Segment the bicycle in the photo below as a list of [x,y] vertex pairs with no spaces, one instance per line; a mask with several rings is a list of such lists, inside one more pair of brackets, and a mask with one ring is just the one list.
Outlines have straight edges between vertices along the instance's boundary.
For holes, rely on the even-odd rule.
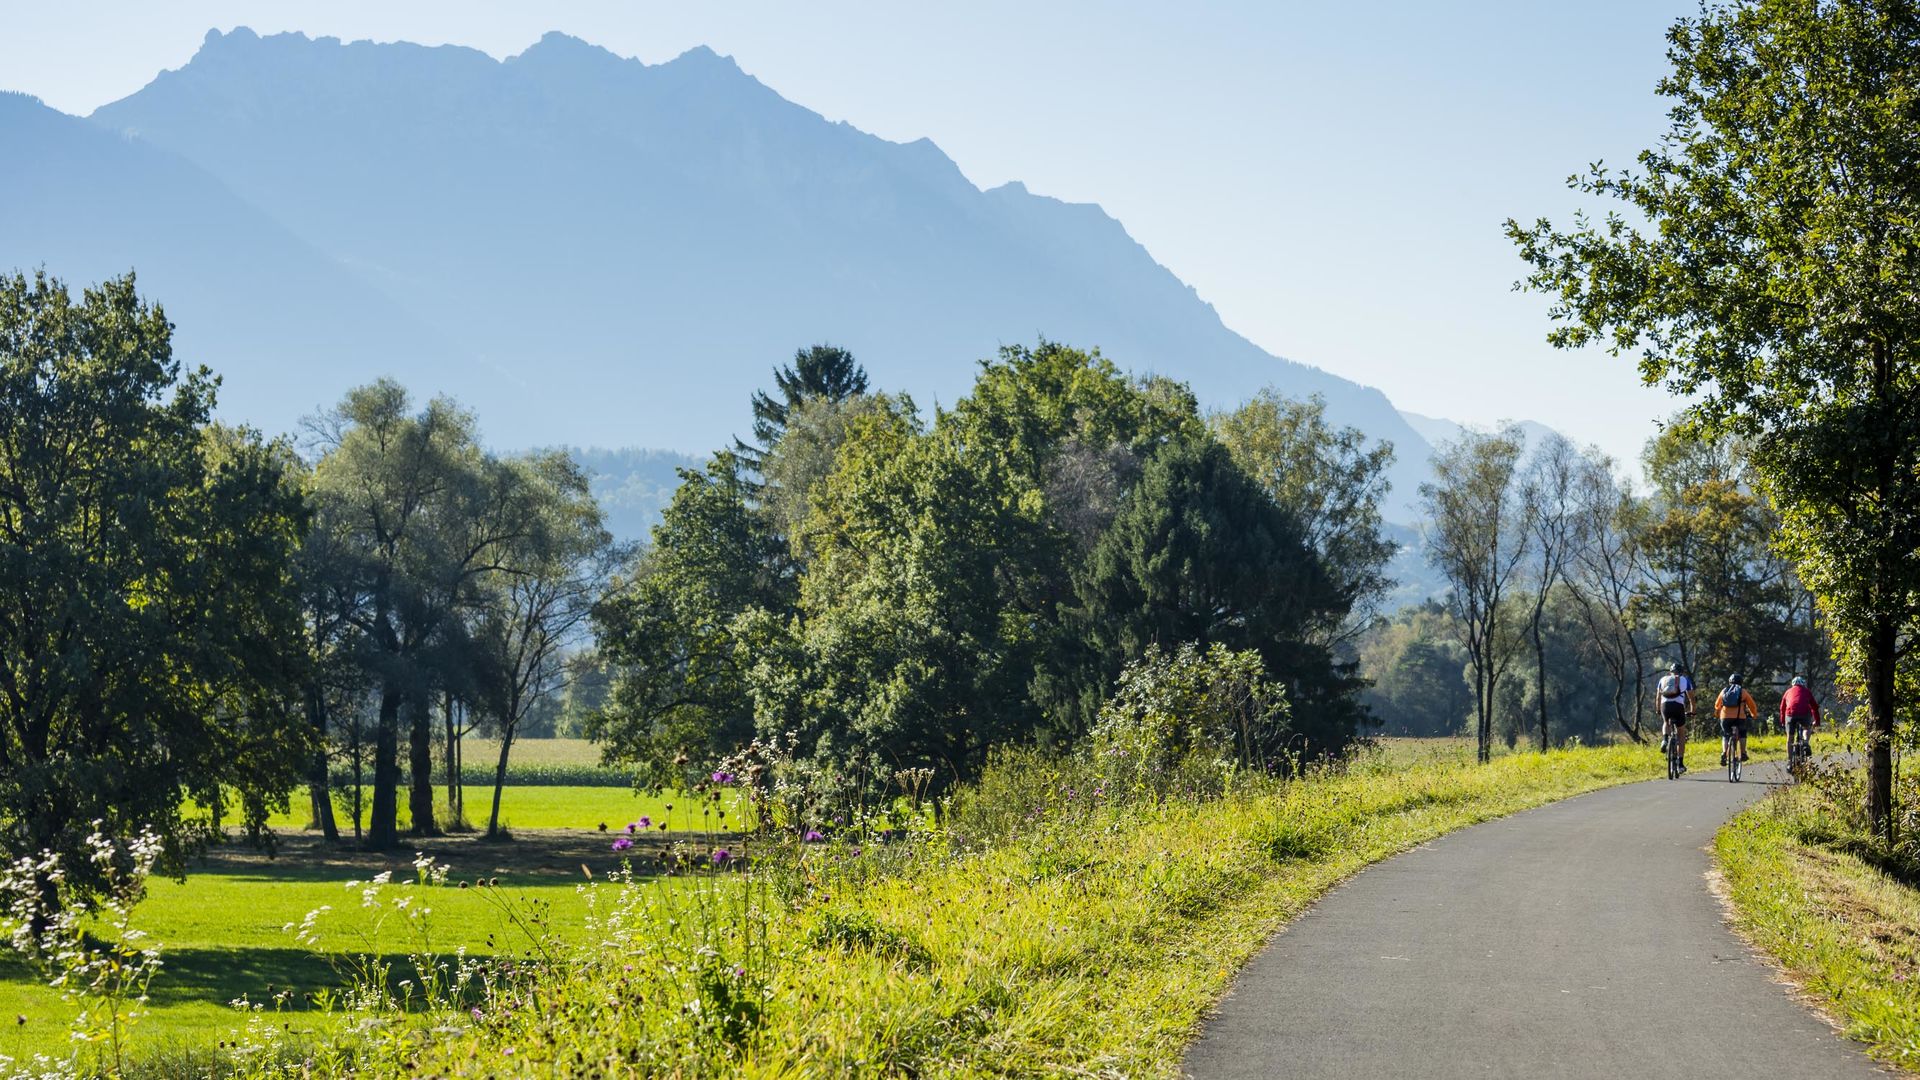
[[1723,745],[1723,754],[1727,763],[1728,778],[1729,782],[1737,783],[1741,781],[1743,769],[1737,747],[1737,739],[1731,729],[1723,733],[1722,741]]
[[1677,780],[1684,770],[1684,748],[1676,732],[1669,732],[1664,741],[1667,770],[1667,776],[1669,780]]
[[1788,773],[1795,778],[1799,778],[1811,760],[1810,735],[1811,725],[1791,722],[1788,749]]

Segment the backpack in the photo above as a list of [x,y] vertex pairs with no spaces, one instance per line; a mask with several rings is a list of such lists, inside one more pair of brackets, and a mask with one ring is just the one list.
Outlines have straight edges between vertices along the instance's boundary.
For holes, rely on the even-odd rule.
[[1736,684],[1727,686],[1721,693],[1719,699],[1719,706],[1724,709],[1737,710],[1741,708],[1744,695],[1744,691],[1742,687]]
[[1663,698],[1676,699],[1682,696],[1681,677],[1677,675],[1669,674],[1660,679],[1659,691]]

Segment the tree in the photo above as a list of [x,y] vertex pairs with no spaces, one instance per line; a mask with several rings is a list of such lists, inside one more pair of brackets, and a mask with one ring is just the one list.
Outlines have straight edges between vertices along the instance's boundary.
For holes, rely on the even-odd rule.
[[775,394],[757,390],[751,399],[755,445],[735,439],[735,454],[751,470],[757,471],[766,456],[781,439],[788,423],[790,411],[802,402],[813,399],[840,401],[867,393],[868,375],[848,350],[837,346],[820,344],[797,350],[792,364],[774,369]]
[[804,541],[812,556],[802,580],[797,616],[786,625],[764,616],[758,623],[751,682],[761,732],[785,735],[818,759],[858,775],[883,776],[902,768],[933,768],[942,787],[977,771],[990,745],[1027,738],[1037,726],[1037,712],[1027,697],[1041,631],[1031,619],[1008,617],[1004,578],[1034,561],[1039,507],[1015,496],[1019,487],[998,458],[972,455],[950,429],[921,434],[899,418],[877,413],[861,418],[849,430],[834,471],[817,494]]
[[1499,684],[1515,650],[1508,608],[1514,578],[1525,555],[1529,523],[1514,483],[1522,440],[1517,428],[1510,426],[1493,435],[1469,432],[1441,448],[1433,460],[1435,481],[1422,485],[1421,494],[1429,519],[1426,542],[1429,557],[1451,584],[1447,603],[1461,629],[1474,688],[1478,754],[1483,763],[1489,760]]
[[1372,624],[1358,641],[1359,670],[1369,683],[1360,698],[1372,725],[1389,734],[1423,736],[1459,734],[1472,710],[1472,700],[1464,675],[1467,663],[1463,648],[1457,644],[1448,611],[1431,601],[1421,605],[1408,607]]
[[[476,699],[498,733],[500,746],[486,836],[498,839],[501,801],[513,742],[532,707],[564,686],[566,650],[580,639],[615,554],[584,472],[564,452],[548,452],[507,463],[530,496],[525,511],[530,520],[524,532],[504,548],[473,636],[478,670]],[[457,761],[448,760],[449,777],[457,777]]]
[[285,472],[287,453],[252,434],[211,425],[215,383],[205,368],[184,372],[172,353],[171,328],[159,306],[140,300],[131,274],[86,290],[77,301],[57,278],[0,277],[0,824],[0,846],[11,859],[58,852],[82,895],[101,884],[83,843],[98,820],[108,835],[125,837],[151,827],[165,842],[167,864],[179,871],[185,851],[215,835],[218,811],[189,820],[186,799],[214,809],[225,796],[239,795],[246,828],[260,836],[268,813],[303,778],[311,743],[293,691],[303,680],[299,594],[292,567],[306,512]]
[[795,610],[796,586],[787,546],[750,503],[752,488],[739,457],[722,451],[699,473],[687,469],[645,551],[624,577],[613,582],[594,610],[593,625],[602,656],[616,674],[606,701],[587,721],[586,736],[602,743],[608,762],[634,766],[646,783],[665,787],[689,779],[688,768],[721,757],[753,739],[753,704],[745,682],[746,662],[736,647],[735,620],[753,610],[785,616]]
[[498,560],[534,523],[529,493],[514,468],[480,449],[471,416],[447,399],[436,399],[415,414],[405,389],[388,379],[355,390],[314,426],[326,454],[314,465],[310,490],[319,528],[330,533],[345,596],[351,597],[350,619],[365,645],[364,661],[377,679],[379,700],[373,752],[374,789],[366,844],[380,850],[398,841],[399,740],[404,726],[408,741],[409,809],[415,833],[435,832],[432,766],[432,702],[469,654],[448,639],[460,637],[488,576],[502,568]]
[[1360,687],[1347,666],[1336,664],[1319,631],[1346,617],[1346,599],[1308,543],[1303,526],[1236,465],[1226,449],[1204,435],[1166,443],[1148,461],[1139,482],[1090,556],[1078,584],[1079,603],[1074,622],[1104,671],[1117,672],[1153,644],[1169,650],[1188,642],[1258,652],[1275,678],[1286,684],[1302,755],[1312,757],[1340,750],[1351,737],[1361,717],[1354,697]]
[[1642,722],[1648,714],[1646,657],[1636,630],[1636,597],[1645,572],[1638,540],[1641,505],[1616,479],[1611,460],[1593,450],[1583,457],[1575,489],[1575,511],[1582,519],[1579,529],[1583,542],[1573,548],[1567,575],[1573,599],[1580,611],[1595,653],[1612,680],[1611,707],[1617,724],[1635,743],[1644,741]]
[[1397,547],[1383,535],[1379,506],[1389,487],[1385,472],[1395,457],[1390,443],[1368,444],[1362,431],[1328,424],[1323,399],[1291,400],[1268,388],[1238,409],[1212,416],[1210,427],[1238,464],[1302,525],[1308,542],[1316,552],[1348,609],[1347,617],[1327,629],[1328,644],[1345,644],[1365,628],[1392,582],[1384,570]]
[[1561,231],[1545,220],[1506,228],[1533,269],[1524,284],[1554,295],[1552,344],[1571,347],[1603,340],[1616,353],[1637,353],[1642,378],[1694,398],[1688,418],[1703,431],[1750,433],[1761,483],[1785,520],[1781,543],[1821,601],[1836,637],[1865,685],[1869,732],[1867,813],[1873,830],[1890,840],[1896,679],[1920,631],[1920,268],[1912,222],[1920,218],[1920,169],[1909,150],[1920,127],[1911,104],[1920,69],[1920,9],[1904,0],[1750,0],[1709,3],[1669,31],[1669,72],[1658,88],[1671,102],[1671,127],[1658,146],[1639,155],[1640,172],[1613,173],[1597,167],[1574,187],[1625,203],[1651,227],[1639,230],[1618,214]]
[[1546,616],[1548,600],[1562,581],[1571,552],[1585,542],[1579,531],[1584,523],[1576,508],[1581,459],[1571,443],[1558,433],[1549,433],[1534,450],[1521,480],[1522,518],[1528,523],[1534,590],[1528,629],[1536,653],[1535,684],[1539,747],[1543,752],[1549,747],[1549,704],[1547,690]]

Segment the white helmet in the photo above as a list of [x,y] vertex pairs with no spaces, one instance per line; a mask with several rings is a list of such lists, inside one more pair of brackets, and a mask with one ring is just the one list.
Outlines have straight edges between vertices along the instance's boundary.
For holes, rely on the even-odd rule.
[[1795,676],[1792,681],[1793,686],[1804,687],[1808,686],[1806,678],[1799,676]]

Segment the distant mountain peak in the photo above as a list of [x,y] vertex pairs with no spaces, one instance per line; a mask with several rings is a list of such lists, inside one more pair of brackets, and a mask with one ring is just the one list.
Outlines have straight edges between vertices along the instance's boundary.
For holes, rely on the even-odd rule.
[[570,63],[604,63],[610,61],[618,63],[628,62],[628,58],[622,57],[605,48],[561,31],[547,31],[534,43],[508,61],[544,61],[557,60]]

